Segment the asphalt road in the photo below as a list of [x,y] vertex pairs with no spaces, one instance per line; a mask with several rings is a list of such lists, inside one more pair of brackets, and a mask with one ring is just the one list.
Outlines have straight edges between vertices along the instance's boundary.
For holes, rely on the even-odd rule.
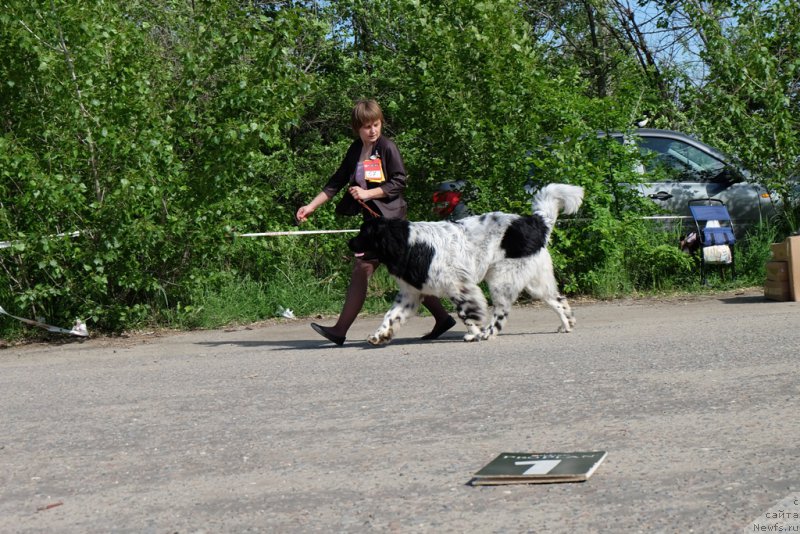
[[[379,317],[360,317],[343,348],[326,343],[301,318],[245,328],[25,346],[0,352],[0,532],[490,532],[744,532],[772,506],[800,492],[800,304],[768,302],[755,291],[688,299],[572,303],[579,322],[571,334],[556,334],[556,314],[539,306],[516,306],[504,334],[493,342],[463,343],[461,325],[433,343],[416,339],[431,327],[431,318],[415,318],[389,347],[371,348],[363,340],[381,322]],[[606,450],[609,457],[586,483],[481,487],[468,486],[471,475],[500,452]]]

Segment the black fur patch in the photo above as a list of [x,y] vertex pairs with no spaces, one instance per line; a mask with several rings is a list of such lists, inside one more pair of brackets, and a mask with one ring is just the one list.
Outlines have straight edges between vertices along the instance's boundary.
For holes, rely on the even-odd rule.
[[359,233],[348,242],[349,248],[356,253],[363,253],[366,259],[377,259],[383,263],[388,264],[396,262],[398,257],[402,257],[408,246],[409,230],[409,225],[408,221],[379,219],[369,219],[362,224]]
[[548,229],[542,217],[535,213],[534,215],[526,217],[521,217],[510,224],[505,233],[501,242],[501,246],[505,251],[507,258],[521,258],[534,255],[546,245],[548,233]]
[[418,243],[413,245],[408,249],[408,253],[402,264],[394,266],[386,265],[390,273],[402,279],[417,289],[421,289],[428,278],[428,273],[435,254],[433,247],[424,243]]
[[419,290],[427,280],[429,271],[435,252],[430,245],[422,243],[409,245],[409,222],[399,220],[372,219],[362,224],[359,234],[348,242],[349,247],[355,252],[365,253],[367,257],[373,257],[384,263],[391,274],[400,278]]

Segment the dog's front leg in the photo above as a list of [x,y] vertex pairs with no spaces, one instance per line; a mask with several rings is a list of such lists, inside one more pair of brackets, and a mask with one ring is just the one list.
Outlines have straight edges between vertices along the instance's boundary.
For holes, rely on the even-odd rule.
[[457,313],[467,328],[468,332],[463,339],[468,342],[477,341],[485,338],[482,330],[485,324],[487,315],[487,303],[482,291],[478,285],[466,285],[461,287],[458,292],[449,296],[455,305]]
[[402,287],[399,292],[392,307],[385,315],[381,326],[372,334],[366,340],[373,345],[381,345],[389,343],[393,338],[397,329],[416,313],[420,305],[421,297],[419,292],[412,290],[408,290],[404,291]]

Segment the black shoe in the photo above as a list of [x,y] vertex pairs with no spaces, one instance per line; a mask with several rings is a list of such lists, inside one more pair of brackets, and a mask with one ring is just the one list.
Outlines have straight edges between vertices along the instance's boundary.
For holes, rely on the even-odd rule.
[[448,319],[442,324],[437,323],[431,332],[421,337],[422,340],[431,340],[436,339],[451,328],[456,325],[456,321],[450,316],[448,316]]
[[345,337],[336,335],[330,332],[328,328],[315,323],[311,323],[311,327],[319,334],[335,344],[339,346],[343,345],[345,341]]

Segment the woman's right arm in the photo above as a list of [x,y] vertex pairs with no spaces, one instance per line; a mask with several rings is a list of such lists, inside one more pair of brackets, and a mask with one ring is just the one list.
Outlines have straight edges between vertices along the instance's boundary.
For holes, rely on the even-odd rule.
[[357,162],[358,155],[361,146],[360,141],[355,141],[349,147],[337,171],[331,176],[321,192],[308,204],[299,208],[296,214],[297,222],[303,222],[320,206],[335,196],[347,184]]
[[296,214],[297,221],[303,223],[318,207],[322,205],[329,200],[330,197],[324,192],[320,192],[309,204],[300,207]]

